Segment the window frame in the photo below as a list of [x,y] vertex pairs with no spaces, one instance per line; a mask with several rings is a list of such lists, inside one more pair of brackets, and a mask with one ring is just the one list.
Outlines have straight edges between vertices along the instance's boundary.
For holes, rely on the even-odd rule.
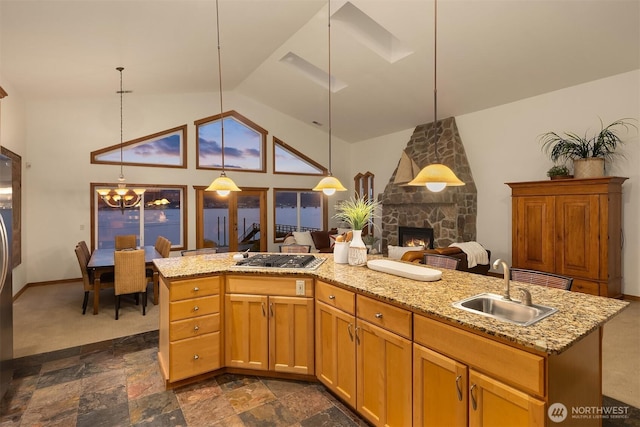
[[[328,172],[327,168],[305,155],[301,152],[287,144],[278,138],[274,136],[272,137],[273,143],[272,150],[273,166],[273,174],[297,175],[308,176],[326,176]],[[320,170],[318,173],[292,172],[278,171],[276,167],[276,148],[279,146],[300,159],[300,161],[305,162],[314,167]]]
[[[204,166],[200,165],[200,151],[199,136],[200,132],[199,127],[215,121],[223,120],[228,117],[232,117],[242,124],[250,128],[261,135],[261,164],[260,169],[249,169],[224,167],[225,171],[262,173],[266,173],[267,157],[266,153],[267,137],[268,131],[234,110],[229,111],[193,121],[195,126],[196,150],[195,156],[196,162],[196,169],[209,170],[222,170],[222,167],[210,166]],[[227,142],[225,140],[225,146],[229,146]]]
[[[188,168],[187,159],[187,125],[185,124],[180,126],[128,141],[122,143],[123,149],[129,146],[141,144],[147,141],[160,139],[161,136],[179,132],[181,140],[180,142],[181,148],[181,164],[176,165],[172,164],[154,163],[149,163],[127,162],[123,160],[122,164],[126,165],[152,167],[175,168],[184,169]],[[121,144],[117,144],[91,152],[90,161],[91,164],[105,164],[120,165],[121,161],[112,161],[98,160],[97,157],[110,152],[120,150]]]
[[[273,243],[280,243],[284,241],[284,237],[277,237],[276,229],[276,202],[277,192],[281,191],[284,192],[309,193],[315,193],[312,189],[306,188],[273,188],[273,193],[272,197],[273,207],[272,216],[273,220],[272,224],[273,236]],[[322,219],[321,230],[328,230],[328,196],[322,193],[317,193],[317,194],[321,196],[322,206],[321,205],[322,213]],[[296,224],[299,232],[300,230],[300,225]],[[295,208],[299,211],[300,207]]]
[[[127,186],[133,188],[158,189],[177,190],[181,191],[181,223],[183,242],[172,242],[171,250],[182,250],[188,248],[188,200],[187,185],[170,185],[148,184],[127,184]],[[90,211],[91,221],[91,248],[95,250],[97,243],[97,237],[98,233],[97,226],[97,219],[98,211],[97,207],[98,199],[97,189],[103,187],[115,188],[119,184],[115,183],[90,183],[90,203],[91,207]],[[156,243],[155,242],[144,242],[143,246],[152,246]]]

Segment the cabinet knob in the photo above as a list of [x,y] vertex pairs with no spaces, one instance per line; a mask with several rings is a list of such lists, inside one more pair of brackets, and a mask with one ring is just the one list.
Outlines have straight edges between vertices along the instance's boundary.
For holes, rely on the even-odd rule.
[[199,355],[195,354],[193,357],[194,360],[198,360],[199,359]]
[[381,313],[376,313],[375,316],[377,319],[381,319],[383,316],[383,314]]
[[194,311],[198,311],[199,309],[199,307],[198,306],[194,306]]
[[194,327],[194,331],[199,331],[199,329],[200,329],[198,325],[197,325],[195,326]]
[[329,295],[329,299],[331,300],[335,299],[335,295]]
[[194,292],[198,292],[199,291],[199,287],[194,287],[193,291],[194,289]]

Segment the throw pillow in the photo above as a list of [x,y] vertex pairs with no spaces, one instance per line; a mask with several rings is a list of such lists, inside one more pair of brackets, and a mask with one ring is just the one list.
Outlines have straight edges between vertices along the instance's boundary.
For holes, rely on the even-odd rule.
[[297,244],[302,245],[309,245],[311,248],[311,252],[313,252],[318,251],[316,247],[309,231],[305,231],[303,232],[292,232]]
[[412,246],[408,247],[396,246],[388,245],[388,257],[391,259],[401,259],[405,252],[423,250],[425,246]]
[[293,235],[289,235],[291,236],[286,237],[283,242],[283,245],[293,245],[297,243],[295,238]]

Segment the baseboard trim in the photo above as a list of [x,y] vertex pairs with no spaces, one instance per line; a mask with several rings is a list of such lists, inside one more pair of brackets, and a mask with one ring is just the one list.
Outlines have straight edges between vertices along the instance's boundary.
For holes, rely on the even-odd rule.
[[77,278],[75,279],[68,279],[48,281],[27,283],[23,288],[14,295],[13,299],[14,303],[28,288],[32,287],[45,286],[63,284],[69,283],[82,282],[83,278]]
[[631,295],[623,294],[623,300],[640,301],[640,296]]

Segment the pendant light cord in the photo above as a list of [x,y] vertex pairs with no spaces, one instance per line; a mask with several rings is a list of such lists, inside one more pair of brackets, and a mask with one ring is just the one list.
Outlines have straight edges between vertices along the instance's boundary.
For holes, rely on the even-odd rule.
[[219,89],[220,109],[221,139],[221,153],[222,171],[222,175],[225,175],[224,170],[225,170],[224,151],[224,129],[223,104],[222,81],[221,52],[220,37],[219,10],[219,4],[218,0],[216,0],[216,18],[217,40],[218,67],[219,75]]
[[438,133],[439,129],[437,117],[437,0],[434,0],[434,125],[435,129],[434,138],[434,143],[436,162],[440,164],[438,149],[438,140],[439,138]]
[[332,86],[331,63],[331,1],[329,0],[328,3],[328,87],[329,91],[328,100],[328,124],[329,146],[328,176],[332,176],[332,113],[331,115],[332,107]]
[[123,80],[122,71],[125,69],[122,67],[118,67],[117,69],[120,73],[120,92],[119,90],[120,98],[120,177],[119,177],[121,181],[124,177],[123,172],[123,96],[124,92],[123,87]]

